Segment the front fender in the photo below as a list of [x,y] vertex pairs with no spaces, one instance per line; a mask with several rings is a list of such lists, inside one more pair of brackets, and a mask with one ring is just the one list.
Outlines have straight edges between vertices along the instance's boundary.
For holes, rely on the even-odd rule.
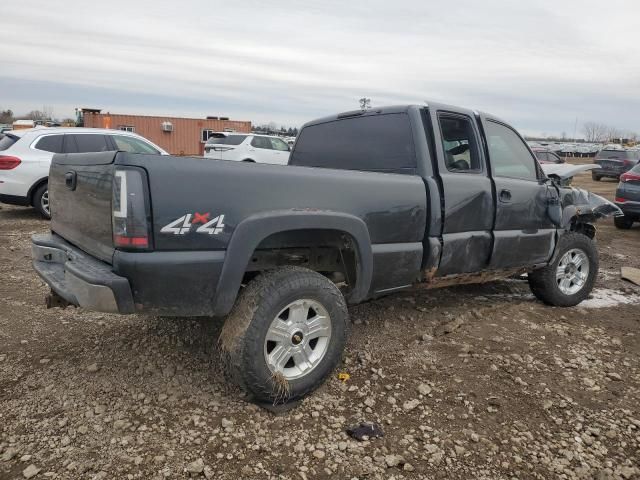
[[583,223],[587,223],[594,222],[602,218],[610,216],[618,216],[623,215],[622,211],[615,204],[604,198],[598,195],[583,189],[572,187],[567,188],[563,188],[561,202],[563,209],[561,226],[568,229],[576,219]]
[[216,316],[223,316],[229,313],[236,299],[243,277],[253,253],[263,240],[273,234],[292,230],[321,229],[341,231],[350,235],[354,240],[356,249],[358,273],[356,283],[350,296],[350,302],[356,303],[365,299],[370,287],[373,267],[373,260],[370,236],[366,225],[363,220],[355,216],[338,212],[308,209],[291,209],[259,213],[246,218],[236,228],[229,242],[221,275],[219,279],[214,302],[214,311]]

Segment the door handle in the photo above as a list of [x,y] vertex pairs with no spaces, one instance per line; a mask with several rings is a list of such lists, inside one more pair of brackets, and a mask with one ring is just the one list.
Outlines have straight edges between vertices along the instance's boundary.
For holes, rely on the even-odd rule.
[[68,189],[72,190],[72,191],[76,189],[77,179],[77,175],[75,171],[73,171],[65,174],[65,184]]
[[507,189],[502,189],[500,192],[499,196],[499,200],[502,202],[507,203],[511,201],[511,191]]

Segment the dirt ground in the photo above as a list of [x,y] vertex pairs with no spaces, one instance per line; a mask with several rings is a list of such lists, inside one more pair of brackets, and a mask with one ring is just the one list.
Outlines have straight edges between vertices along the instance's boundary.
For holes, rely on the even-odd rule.
[[[640,225],[628,231],[615,230],[610,219],[598,225],[600,272],[593,297],[578,307],[563,309],[544,306],[530,295],[526,281],[516,279],[479,286],[458,287],[426,292],[407,292],[350,308],[353,327],[344,362],[328,382],[295,409],[277,416],[242,400],[239,392],[224,380],[214,349],[219,328],[214,321],[107,315],[72,309],[46,311],[43,299],[47,290],[30,267],[30,235],[49,228],[32,210],[3,205],[0,212],[0,478],[150,478],[283,479],[446,478],[465,479],[640,478],[640,288],[620,279],[620,266],[640,267]],[[363,421],[380,423],[385,437],[360,442],[349,438],[344,428]],[[612,199],[616,181],[592,182],[589,175],[581,175],[575,183]],[[341,371],[351,375],[345,383],[336,377]]]

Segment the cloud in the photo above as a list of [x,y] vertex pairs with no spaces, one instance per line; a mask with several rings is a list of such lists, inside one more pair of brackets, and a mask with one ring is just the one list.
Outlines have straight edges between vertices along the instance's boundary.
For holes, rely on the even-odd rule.
[[357,107],[357,99],[366,94],[376,104],[421,102],[430,99],[496,113],[527,133],[573,133],[574,123],[593,120],[640,132],[640,71],[636,19],[640,17],[640,3],[614,0],[606,3],[592,1],[536,2],[487,1],[338,1],[220,2],[190,1],[167,4],[147,0],[99,2],[68,0],[54,8],[46,1],[26,0],[13,5],[0,30],[0,43],[3,47],[0,75],[0,107],[23,111],[50,104],[58,116],[71,116],[74,106],[93,106],[114,112],[201,116],[212,114],[257,122],[272,121],[298,125],[309,119]]

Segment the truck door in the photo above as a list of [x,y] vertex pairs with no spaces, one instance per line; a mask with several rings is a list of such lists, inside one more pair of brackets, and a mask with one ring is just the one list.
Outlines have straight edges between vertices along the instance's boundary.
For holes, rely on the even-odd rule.
[[491,231],[494,218],[494,206],[491,181],[484,157],[480,133],[473,112],[467,110],[435,106],[430,104],[429,113],[434,132],[437,169],[442,186],[443,217],[442,232],[442,252],[437,275],[473,272],[486,269],[491,253],[492,241]]
[[509,126],[497,120],[482,115],[481,120],[486,140],[490,166],[496,194],[496,215],[494,229],[494,240],[489,268],[494,269],[529,266],[546,262],[551,257],[555,242],[555,229],[547,214],[548,198],[557,195],[545,184],[540,181],[543,177],[534,156],[524,141],[516,131]]

